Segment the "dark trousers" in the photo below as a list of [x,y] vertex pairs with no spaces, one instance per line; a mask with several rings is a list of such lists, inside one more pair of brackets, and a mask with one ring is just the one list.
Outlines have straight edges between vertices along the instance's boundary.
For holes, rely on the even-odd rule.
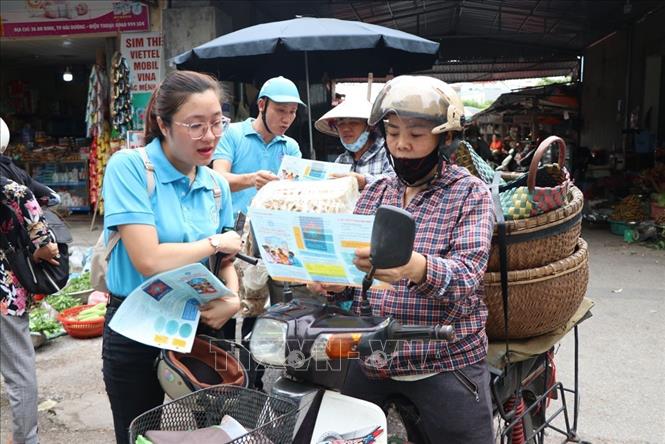
[[[352,361],[343,389],[342,394],[366,400],[385,408],[393,401],[397,405],[409,431],[411,440],[418,439],[418,444],[450,444],[454,443],[467,444],[493,444],[492,415],[492,408],[489,384],[489,371],[484,361],[453,372],[443,372],[419,381],[372,380],[367,378],[359,367],[358,361]],[[411,436],[415,432],[419,437]]]
[[155,365],[155,360],[159,353],[159,349],[136,342],[117,333],[109,328],[109,323],[117,308],[108,305],[107,309],[103,337],[102,355],[103,361],[103,377],[113,416],[116,440],[117,444],[129,444],[129,427],[132,420],[143,413],[162,404],[164,400],[164,393],[158,380]]

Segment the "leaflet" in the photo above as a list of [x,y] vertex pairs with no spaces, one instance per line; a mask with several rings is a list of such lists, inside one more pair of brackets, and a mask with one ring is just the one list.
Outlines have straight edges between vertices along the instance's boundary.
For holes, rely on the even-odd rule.
[[333,179],[332,174],[336,173],[343,174],[351,172],[351,164],[345,164],[303,159],[292,156],[283,156],[278,175],[279,179],[295,180],[299,181],[306,180],[318,180]]
[[[301,282],[317,282],[355,286],[361,286],[364,273],[356,268],[353,262],[356,248],[369,247],[374,217],[364,215],[303,213],[250,208],[249,215],[253,231],[262,259],[271,278],[278,281]],[[390,286],[375,280],[373,286],[385,288]]]
[[191,351],[200,316],[199,306],[218,298],[234,296],[232,292],[201,263],[196,263],[152,276],[129,294],[117,311],[108,326],[118,333],[143,344],[185,353]]

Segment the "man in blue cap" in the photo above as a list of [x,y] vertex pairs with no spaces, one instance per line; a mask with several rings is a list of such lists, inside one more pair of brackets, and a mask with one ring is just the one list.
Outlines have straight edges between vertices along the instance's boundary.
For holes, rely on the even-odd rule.
[[[258,93],[258,105],[259,113],[256,119],[250,118],[242,122],[233,123],[224,132],[213,156],[213,168],[228,180],[232,194],[232,202],[234,213],[242,212],[246,214],[248,206],[259,189],[272,180],[278,180],[277,173],[284,155],[302,157],[298,142],[284,134],[295,120],[298,105],[304,105],[300,98],[296,85],[290,80],[281,76],[267,80]],[[260,389],[262,388],[263,367],[259,366],[250,373],[251,384]],[[256,320],[255,316],[243,319],[242,330],[242,339],[251,331]],[[228,339],[235,339],[235,322],[232,318],[223,328],[224,336]]]
[[264,83],[258,95],[258,105],[259,113],[256,119],[250,118],[244,121],[231,124],[222,137],[213,156],[213,168],[220,173],[228,180],[232,194],[233,209],[235,213],[240,212],[246,213],[250,202],[258,190],[268,182],[277,179],[276,175],[284,155],[302,157],[298,143],[293,139],[284,135],[295,119],[298,105],[304,105],[300,98],[296,85],[290,80],[281,76],[270,79]]

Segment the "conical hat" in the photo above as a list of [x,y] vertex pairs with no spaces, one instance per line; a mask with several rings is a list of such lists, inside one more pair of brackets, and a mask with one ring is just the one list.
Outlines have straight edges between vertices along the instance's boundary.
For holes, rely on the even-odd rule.
[[344,118],[361,119],[365,121],[368,119],[371,111],[371,104],[368,100],[354,98],[345,100],[333,108],[315,122],[315,128],[322,133],[333,136],[338,137],[338,132],[335,126],[335,120]]

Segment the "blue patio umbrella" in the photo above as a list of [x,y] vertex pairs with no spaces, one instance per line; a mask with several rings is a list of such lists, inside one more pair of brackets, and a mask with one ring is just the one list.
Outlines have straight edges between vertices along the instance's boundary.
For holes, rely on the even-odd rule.
[[[278,74],[294,80],[305,79],[307,88],[307,102],[309,106],[309,78],[321,79],[324,74],[331,78],[366,77],[370,72],[377,76],[384,76],[389,73],[396,75],[430,68],[436,59],[439,47],[438,43],[401,31],[361,22],[335,19],[302,17],[289,20],[260,24],[242,29],[219,37],[175,57],[171,61],[177,68],[213,72],[222,80],[254,81],[261,82]],[[310,151],[312,148],[311,113],[308,105]]]

